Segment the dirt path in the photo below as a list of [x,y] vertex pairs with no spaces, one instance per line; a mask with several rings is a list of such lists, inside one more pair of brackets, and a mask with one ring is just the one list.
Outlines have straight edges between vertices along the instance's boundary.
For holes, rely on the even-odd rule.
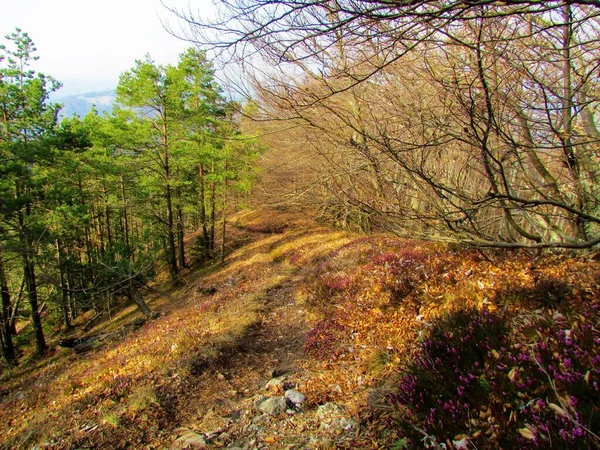
[[[300,276],[292,276],[280,285],[267,291],[259,322],[249,329],[234,349],[224,352],[215,364],[198,376],[193,395],[188,400],[193,407],[186,408],[187,414],[180,418],[181,425],[211,438],[210,443],[215,446],[229,448],[304,448],[304,440],[301,435],[302,427],[298,429],[290,418],[267,417],[256,410],[256,403],[265,395],[282,395],[284,392],[267,392],[264,387],[271,378],[284,376],[286,387],[295,387],[302,383],[303,373],[300,362],[305,358],[304,343],[309,326],[305,310],[296,301]],[[283,439],[288,443],[283,447]],[[273,440],[276,434],[277,444]]]
[[272,371],[279,375],[295,373],[298,369],[294,362],[304,357],[304,342],[309,326],[306,319],[306,313],[296,302],[296,294],[299,278],[295,277],[286,281],[281,285],[266,292],[265,307],[260,316],[260,324],[244,337],[239,348],[241,352],[238,363],[242,367],[252,367],[266,376],[272,376]]

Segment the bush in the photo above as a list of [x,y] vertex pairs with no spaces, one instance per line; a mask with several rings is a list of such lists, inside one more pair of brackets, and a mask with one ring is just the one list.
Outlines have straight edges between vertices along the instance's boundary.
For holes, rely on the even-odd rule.
[[398,301],[413,293],[417,286],[429,277],[428,270],[431,268],[429,263],[431,258],[429,252],[410,246],[396,252],[388,253],[382,253],[372,258],[372,270],[381,272],[381,279],[384,288],[388,289],[392,294],[393,300]]
[[597,435],[600,431],[600,336],[597,307],[587,305],[570,323],[561,315],[546,313],[527,320],[509,321],[505,316],[485,311],[461,311],[438,321],[416,352],[414,360],[404,371],[396,393],[391,398],[392,403],[407,410],[402,426],[413,446],[454,441],[469,442],[476,448],[540,448],[573,449],[597,448],[599,441]]

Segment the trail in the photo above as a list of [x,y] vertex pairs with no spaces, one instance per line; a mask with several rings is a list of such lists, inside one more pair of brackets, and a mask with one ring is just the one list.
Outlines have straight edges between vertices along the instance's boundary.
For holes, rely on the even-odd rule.
[[[234,448],[282,448],[282,440],[286,441],[286,448],[305,448],[306,439],[302,438],[294,421],[287,418],[264,417],[255,409],[255,402],[267,393],[264,386],[274,377],[284,377],[286,387],[296,387],[302,383],[304,370],[301,363],[305,361],[304,344],[309,325],[306,311],[297,302],[297,290],[303,277],[295,274],[279,285],[267,291],[259,320],[237,343],[236,347],[225,352],[204,373],[200,374],[193,398],[189,399],[196,408],[186,408],[189,413],[187,417],[181,417],[181,425],[212,438],[211,444]],[[278,435],[278,444],[270,446],[266,444],[273,435]],[[286,430],[291,434],[285,438]]]

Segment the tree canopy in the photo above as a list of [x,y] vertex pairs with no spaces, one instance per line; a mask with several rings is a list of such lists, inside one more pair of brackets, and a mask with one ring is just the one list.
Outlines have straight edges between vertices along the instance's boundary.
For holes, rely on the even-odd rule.
[[600,4],[594,1],[514,1],[251,1],[221,2],[217,20],[201,21],[188,12],[179,11],[187,39],[210,46],[228,63],[238,63],[258,100],[254,118],[269,128],[265,136],[295,130],[297,154],[307,155],[307,169],[317,173],[300,192],[311,192],[310,199],[337,223],[367,229],[376,225],[404,235],[461,242],[479,246],[590,248],[600,243],[598,175],[598,60]]

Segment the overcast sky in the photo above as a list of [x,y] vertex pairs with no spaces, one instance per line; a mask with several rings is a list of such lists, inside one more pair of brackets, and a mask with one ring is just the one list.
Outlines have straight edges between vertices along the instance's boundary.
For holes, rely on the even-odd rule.
[[[190,45],[170,35],[165,31],[161,22],[169,22],[172,27],[178,26],[175,17],[161,5],[160,0],[0,0],[0,42],[6,43],[4,37],[18,27],[29,34],[36,45],[40,59],[35,68],[39,71],[52,76],[65,84],[58,95],[67,95],[89,91],[111,89],[115,87],[120,73],[132,67],[135,59],[143,58],[147,52],[159,63],[175,63],[180,52]],[[166,5],[187,9],[188,5],[202,17],[208,17],[213,9],[211,0],[163,0]]]

